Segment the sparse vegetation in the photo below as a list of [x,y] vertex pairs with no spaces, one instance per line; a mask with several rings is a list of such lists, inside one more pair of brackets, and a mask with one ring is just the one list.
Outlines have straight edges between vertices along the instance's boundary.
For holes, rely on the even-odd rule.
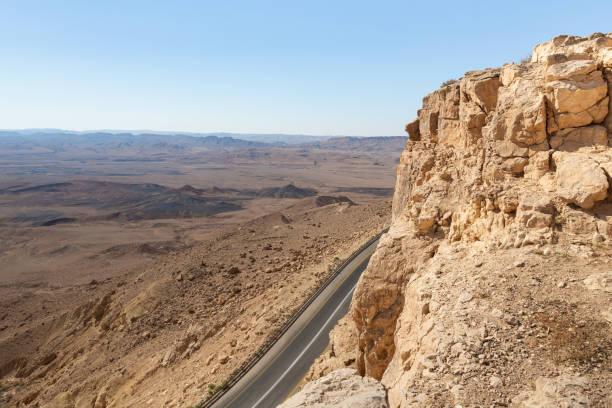
[[530,62],[532,55],[532,53],[529,53],[529,54],[520,60],[520,64],[526,64]]
[[456,79],[451,79],[444,81],[441,85],[441,87],[445,87],[454,84],[458,82]]

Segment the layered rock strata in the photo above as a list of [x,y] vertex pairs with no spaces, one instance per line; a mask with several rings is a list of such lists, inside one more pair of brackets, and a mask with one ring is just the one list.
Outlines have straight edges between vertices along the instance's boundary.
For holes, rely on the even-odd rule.
[[[465,77],[426,96],[417,118],[405,127],[410,137],[397,170],[391,229],[380,242],[354,293],[350,315],[353,321],[334,330],[331,349],[343,350],[343,357],[324,356],[312,367],[312,379],[343,365],[354,364],[361,374],[378,379],[387,388],[390,407],[473,405],[524,406],[601,406],[612,402],[603,391],[612,384],[610,369],[610,324],[612,320],[608,291],[584,286],[593,275],[612,283],[611,243],[612,239],[612,34],[597,33],[587,37],[561,36],[535,47],[530,62],[465,73]],[[564,397],[567,382],[574,384],[578,397]],[[346,353],[347,348],[355,351],[352,359]]]

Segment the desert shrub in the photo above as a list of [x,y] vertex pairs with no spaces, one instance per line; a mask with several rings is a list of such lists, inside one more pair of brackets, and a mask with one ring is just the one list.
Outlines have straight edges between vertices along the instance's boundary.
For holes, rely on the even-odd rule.
[[455,79],[450,79],[446,81],[444,81],[441,85],[441,87],[445,87],[453,84],[459,82]]
[[520,60],[520,63],[523,64],[529,63],[531,59],[532,55],[531,53],[529,54]]

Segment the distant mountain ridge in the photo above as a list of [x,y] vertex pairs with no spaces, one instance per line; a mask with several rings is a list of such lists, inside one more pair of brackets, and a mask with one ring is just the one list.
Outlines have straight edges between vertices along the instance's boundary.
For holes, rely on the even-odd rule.
[[0,131],[0,146],[12,146],[28,145],[48,148],[54,150],[65,150],[69,148],[114,148],[138,146],[149,147],[161,147],[178,149],[192,147],[217,148],[248,148],[270,146],[266,143],[237,139],[231,137],[207,136],[200,137],[178,134],[171,135],[153,134],[107,133],[54,133],[50,132],[40,133],[21,133],[13,131]]
[[0,153],[57,153],[73,151],[84,151],[98,154],[105,150],[118,152],[122,151],[135,153],[162,150],[174,152],[208,150],[242,150],[258,148],[283,147],[293,147],[300,146],[325,149],[370,151],[382,148],[398,152],[403,150],[408,137],[398,136],[376,137],[325,137],[298,135],[266,135],[219,133],[214,134],[130,133],[59,131],[49,130],[0,130]]

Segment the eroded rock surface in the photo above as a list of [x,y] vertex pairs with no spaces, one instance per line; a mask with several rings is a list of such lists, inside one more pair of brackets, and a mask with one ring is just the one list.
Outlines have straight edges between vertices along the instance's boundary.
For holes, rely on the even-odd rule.
[[[345,324],[334,329],[332,349],[341,337],[343,350],[352,343],[358,373],[379,379],[387,389],[390,407],[456,406],[606,406],[612,378],[609,368],[612,349],[609,300],[605,278],[612,267],[612,112],[610,102],[612,83],[612,34],[597,33],[587,37],[560,36],[535,48],[530,62],[467,73],[465,77],[426,96],[417,118],[406,126],[410,139],[398,165],[391,230],[383,236],[355,291],[350,313],[355,325]],[[333,356],[324,354],[314,365],[311,378],[343,363]],[[350,353],[343,352],[343,360],[350,361]]]
[[279,408],[387,408],[386,395],[384,388],[379,382],[369,377],[362,377],[353,369],[344,368],[331,373],[315,381],[308,384],[299,392],[280,405]]

